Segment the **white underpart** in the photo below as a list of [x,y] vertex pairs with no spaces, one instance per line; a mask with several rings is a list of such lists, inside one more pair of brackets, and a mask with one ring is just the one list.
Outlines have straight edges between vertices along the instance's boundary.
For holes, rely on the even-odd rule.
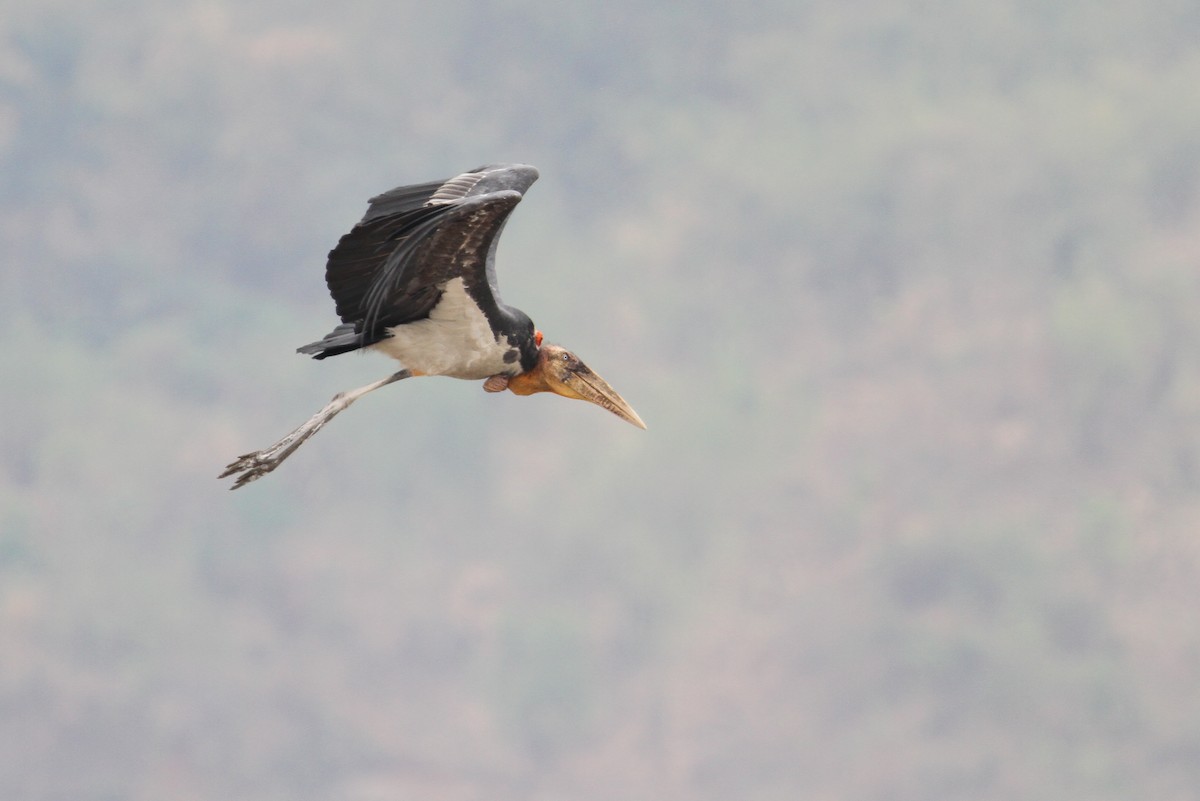
[[432,310],[429,318],[390,328],[392,336],[377,343],[371,347],[398,360],[408,369],[429,375],[442,375],[465,379],[481,379],[501,373],[510,374],[517,362],[504,362],[504,355],[513,348],[503,336],[498,343],[486,318],[466,292],[462,277],[449,281],[439,302]]

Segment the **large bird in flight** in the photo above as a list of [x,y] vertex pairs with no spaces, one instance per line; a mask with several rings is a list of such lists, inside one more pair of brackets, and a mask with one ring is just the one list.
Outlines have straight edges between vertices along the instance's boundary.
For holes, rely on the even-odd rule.
[[238,457],[219,477],[237,476],[234,490],[273,470],[329,420],[365,394],[411,376],[436,375],[484,381],[483,388],[491,393],[509,390],[521,396],[546,391],[595,403],[644,430],[645,424],[619,394],[569,350],[547,343],[526,314],[501,302],[496,281],[494,260],[498,238],[511,212],[539,175],[533,166],[515,164],[484,166],[445,180],[396,188],[371,199],[365,216],[329,254],[325,278],[342,323],[322,339],[297,350],[318,359],[362,349],[377,350],[398,360],[405,368],[381,380],[338,395],[312,418],[270,447]]

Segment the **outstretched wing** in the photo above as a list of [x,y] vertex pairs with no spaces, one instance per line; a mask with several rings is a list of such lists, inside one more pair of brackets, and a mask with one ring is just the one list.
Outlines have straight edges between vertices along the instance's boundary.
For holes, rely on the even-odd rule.
[[439,300],[447,281],[462,277],[467,292],[491,321],[499,314],[499,299],[494,270],[494,253],[498,237],[510,213],[538,176],[536,169],[526,165],[488,165],[443,181],[400,187],[372,198],[364,218],[330,251],[325,278],[343,324],[323,341],[300,349],[319,358],[372,344],[387,336],[387,328],[427,317]]

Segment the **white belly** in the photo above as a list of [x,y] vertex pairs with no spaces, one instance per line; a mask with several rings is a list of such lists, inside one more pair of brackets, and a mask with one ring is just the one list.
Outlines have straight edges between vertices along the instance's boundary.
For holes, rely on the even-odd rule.
[[512,348],[505,337],[496,340],[486,318],[466,293],[462,278],[455,278],[448,283],[440,300],[426,319],[390,328],[391,336],[370,347],[398,360],[407,368],[428,375],[441,375],[465,379],[482,379],[500,373],[511,373],[515,361],[504,362],[504,357]]

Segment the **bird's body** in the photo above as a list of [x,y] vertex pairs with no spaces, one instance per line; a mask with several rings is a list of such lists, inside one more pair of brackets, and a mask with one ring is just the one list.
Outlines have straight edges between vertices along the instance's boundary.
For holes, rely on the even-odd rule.
[[634,411],[603,380],[569,352],[556,346],[542,346],[542,336],[525,313],[501,302],[496,280],[495,259],[497,240],[512,210],[539,176],[535,167],[519,165],[487,165],[445,180],[399,187],[371,199],[366,214],[329,254],[325,279],[342,322],[322,339],[297,349],[318,359],[362,349],[375,350],[397,359],[406,368],[388,378],[337,397],[312,419],[269,448],[238,458],[221,477],[241,473],[234,489],[272,470],[319,428],[357,398],[388,383],[416,375],[439,375],[471,380],[486,379],[484,388],[493,392],[509,389],[521,395],[545,391],[598,403],[633,424],[645,427]]
[[440,375],[463,379],[484,379],[497,374],[515,375],[521,371],[521,346],[525,338],[524,332],[508,333],[495,331],[486,318],[470,300],[462,278],[453,278],[443,286],[440,301],[430,310],[429,317],[389,328],[390,335],[369,347],[394,358],[415,372],[425,375]]

